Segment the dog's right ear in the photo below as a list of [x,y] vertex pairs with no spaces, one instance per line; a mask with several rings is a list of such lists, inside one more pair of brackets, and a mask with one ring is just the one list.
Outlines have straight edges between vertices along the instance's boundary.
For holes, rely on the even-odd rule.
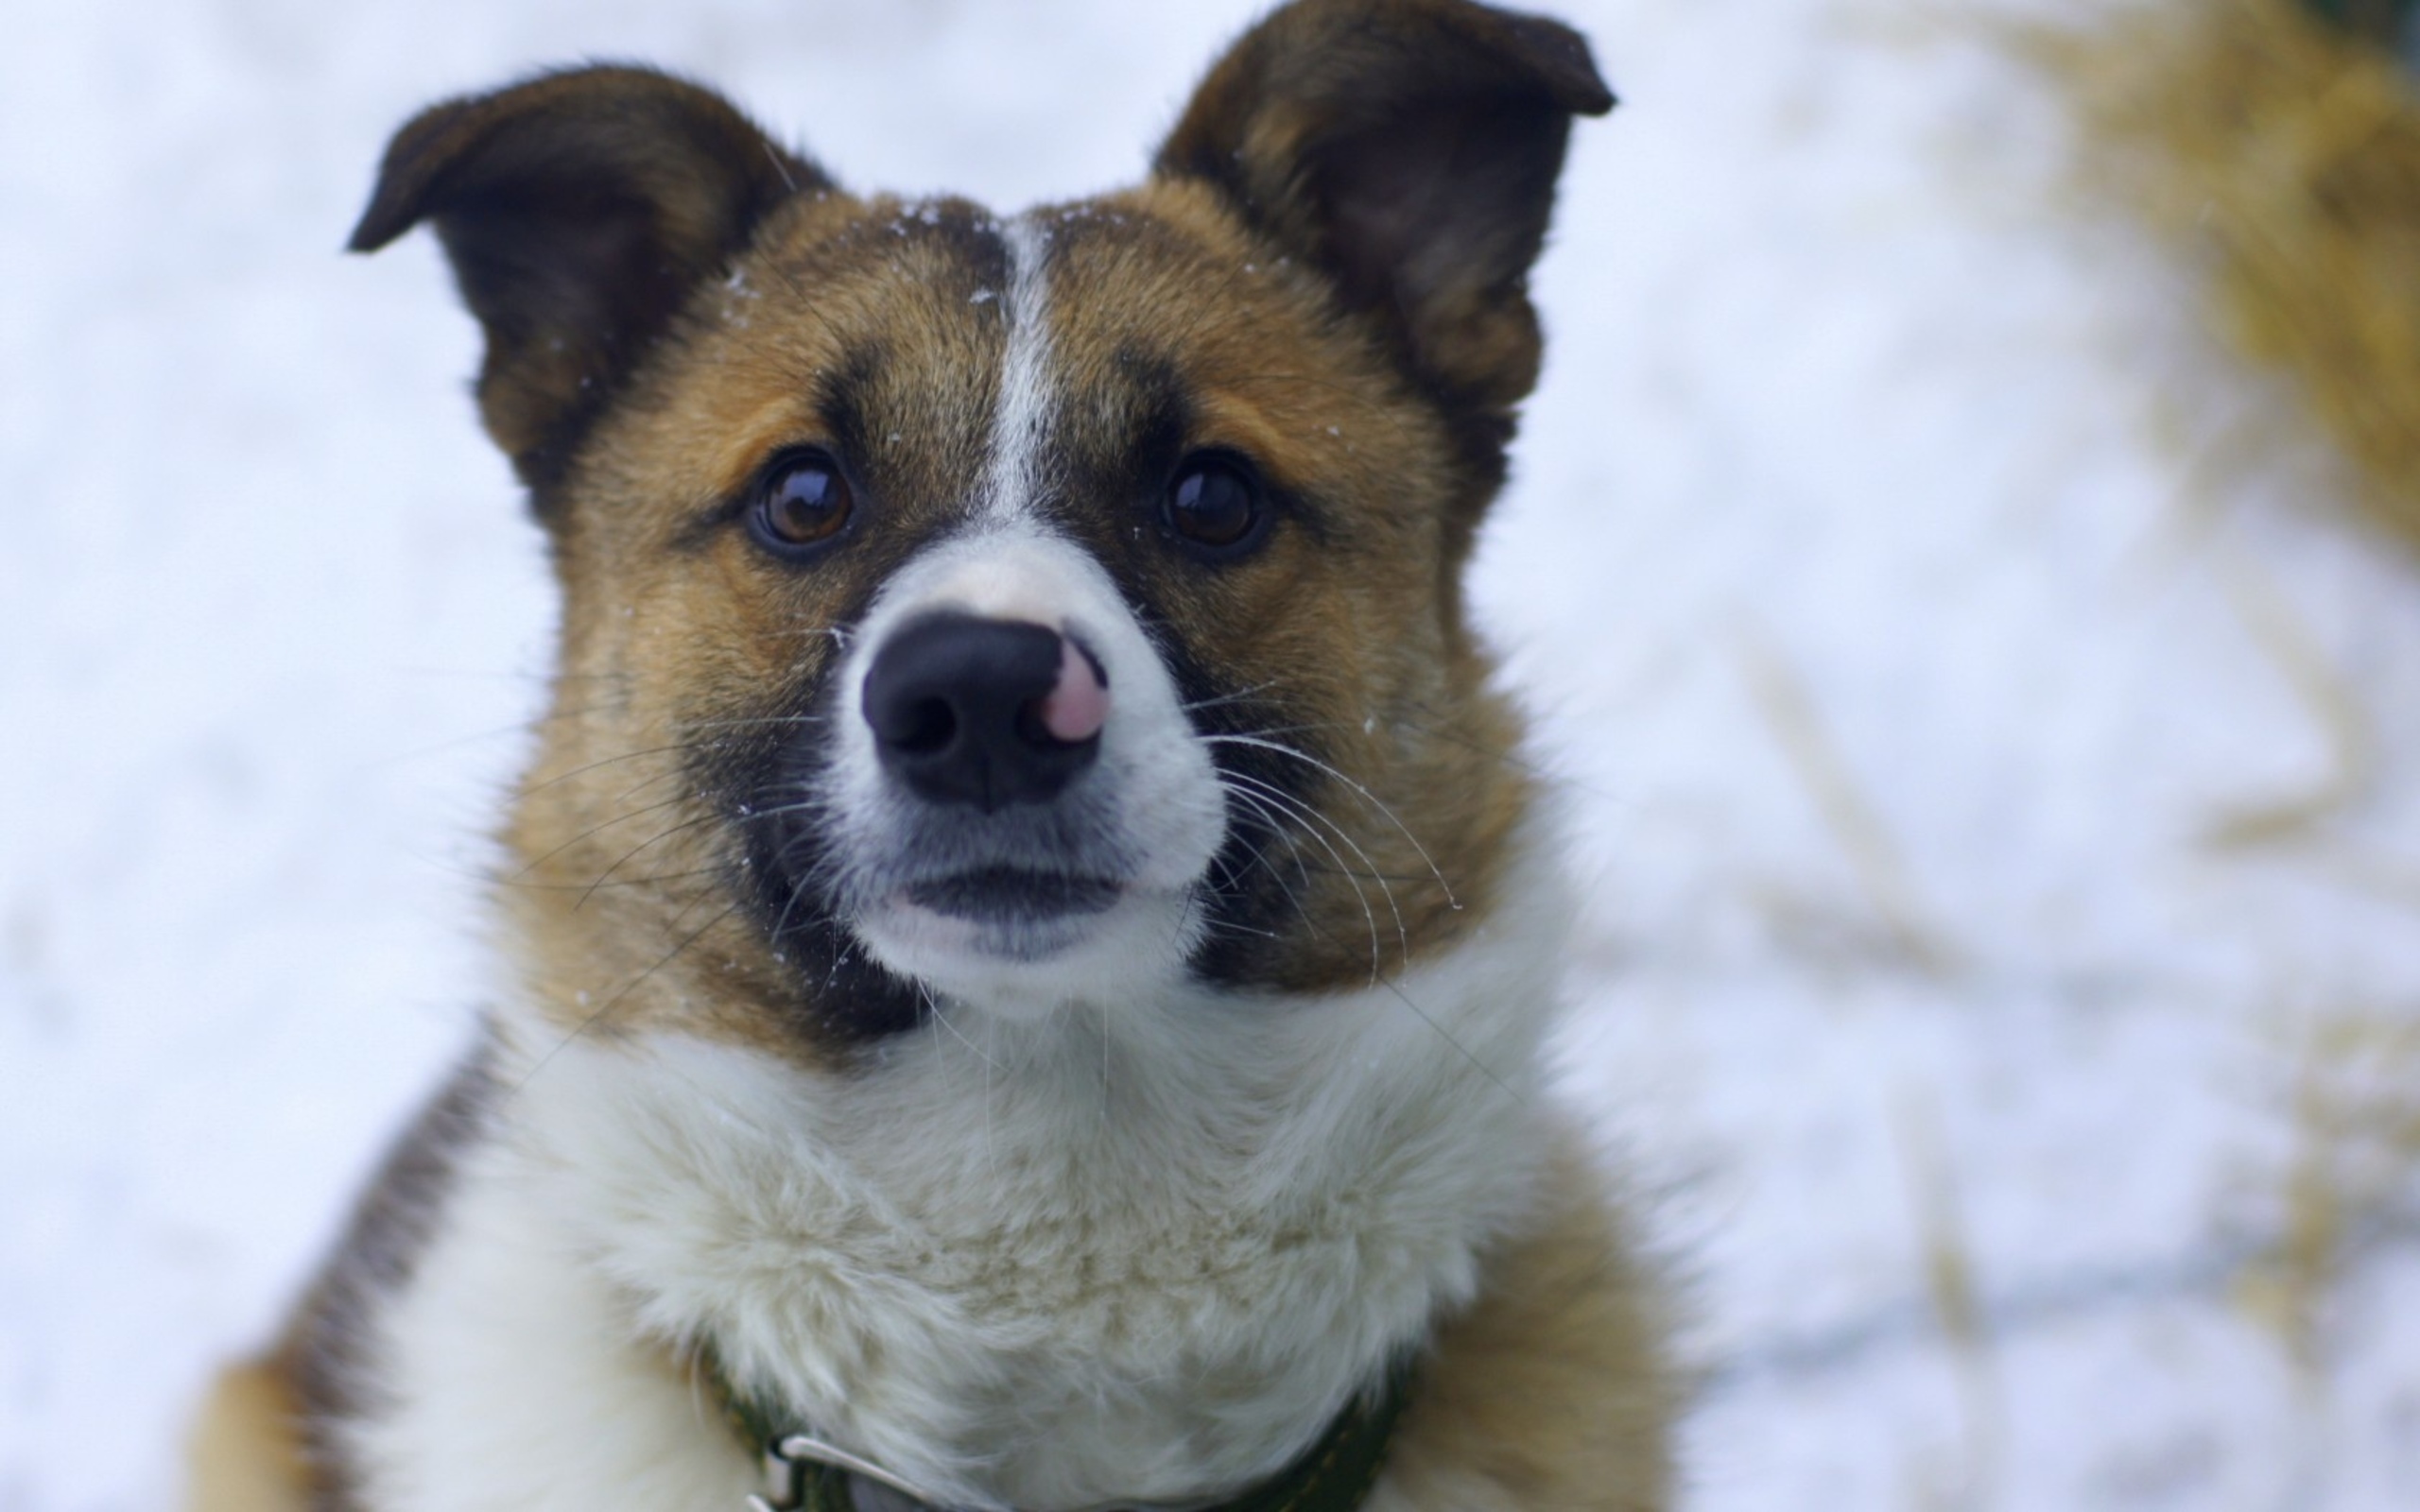
[[437,105],[407,123],[389,143],[372,201],[350,238],[351,250],[374,251],[428,219],[443,242],[465,302],[483,326],[487,345],[477,393],[487,429],[540,495],[559,480],[582,430],[695,286],[744,247],[765,214],[796,193],[831,187],[816,165],[783,150],[719,94],[647,69],[599,66],[552,74],[497,92]]

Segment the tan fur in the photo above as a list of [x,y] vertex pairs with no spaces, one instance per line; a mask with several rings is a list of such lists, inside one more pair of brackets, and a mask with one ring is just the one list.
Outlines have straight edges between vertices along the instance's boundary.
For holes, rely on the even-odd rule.
[[[1460,619],[1458,541],[1437,529],[1461,486],[1447,439],[1365,327],[1334,319],[1332,298],[1314,272],[1242,225],[1206,185],[1177,179],[1102,200],[1099,214],[1073,223],[1064,251],[1073,283],[1102,293],[1073,312],[1063,339],[1098,368],[1138,339],[1182,353],[1205,416],[1195,444],[1235,446],[1290,487],[1357,506],[1324,542],[1290,538],[1273,546],[1267,566],[1224,577],[1193,613],[1223,676],[1239,686],[1278,685],[1288,720],[1317,728],[1330,760],[1358,786],[1331,791],[1324,805],[1357,846],[1340,860],[1306,837],[1293,854],[1313,875],[1305,889],[1310,934],[1326,943],[1292,953],[1278,981],[1295,991],[1341,988],[1368,978],[1374,943],[1382,970],[1395,971],[1457,942],[1490,904],[1508,839],[1531,797],[1520,767],[1508,759],[1518,741],[1517,717],[1486,685],[1488,668]],[[1378,913],[1376,942],[1364,906]]]
[[[1541,350],[1521,278],[1542,242],[1569,119],[1611,104],[1576,33],[1455,0],[1305,0],[1277,13],[1215,69],[1142,187],[1000,221],[974,204],[850,196],[707,92],[635,69],[581,70],[431,110],[397,136],[357,247],[433,220],[490,339],[480,403],[546,524],[564,603],[555,697],[506,828],[505,935],[519,965],[514,1082],[492,1087],[475,1064],[388,1175],[367,1215],[299,1332],[310,1369],[232,1373],[197,1439],[198,1512],[309,1505],[350,1512],[376,1492],[347,1462],[346,1424],[380,1411],[374,1326],[444,1228],[445,1176],[492,1115],[509,1139],[517,1096],[556,1042],[685,1036],[834,1077],[873,1079],[917,984],[846,978],[849,920],[787,913],[830,902],[766,809],[809,810],[791,762],[858,712],[851,644],[883,589],[936,541],[986,527],[991,470],[1029,438],[1002,419],[1021,395],[1049,415],[1046,478],[1011,503],[1099,569],[1187,739],[1218,752],[1232,839],[1185,900],[1207,919],[1188,981],[1224,1007],[1325,1012],[1427,969],[1462,963],[1466,998],[1545,1006],[1543,988],[1507,999],[1486,949],[1493,926],[1561,917],[1516,887],[1536,841],[1517,718],[1465,622],[1460,581]],[[1583,1160],[1562,1153],[1523,1237],[1492,1252],[1477,1301],[1441,1328],[1374,1510],[1662,1507],[1670,1399],[1651,1284]],[[1513,1195],[1453,1241],[1461,1281],[1419,1295],[1339,1365],[1340,1393],[1468,1289],[1468,1260],[1514,1219],[1535,1131],[1504,1145],[1441,1138],[1473,1180]],[[812,557],[768,550],[746,524],[752,492],[806,449],[830,459],[854,498],[851,534]],[[1249,551],[1202,555],[1161,513],[1184,458],[1240,458],[1274,499]],[[1010,1271],[1019,1239],[966,1192],[950,1208],[973,1227],[948,1258]],[[292,1423],[309,1410],[319,1485],[306,1498]],[[1021,1221],[1067,1228],[1073,1177]],[[1089,1285],[1089,1254],[1068,1263],[1048,1245],[1053,1285]],[[1019,340],[1047,348],[1046,379],[1018,378]],[[1355,1277],[1339,1314],[1371,1316],[1368,1277]],[[455,1376],[431,1400],[475,1402],[479,1381]],[[1250,1327],[1282,1328],[1255,1292]],[[1144,1173],[1157,1192],[1182,1149]],[[1388,156],[1402,138],[1438,161]],[[1354,1243],[1401,1244],[1382,1226]]]
[[[750,920],[722,915],[729,838],[707,799],[683,785],[700,747],[775,713],[837,656],[837,643],[798,628],[838,622],[888,558],[803,576],[766,561],[730,530],[695,551],[675,545],[701,502],[726,495],[779,446],[832,443],[813,410],[813,383],[877,337],[890,364],[873,398],[875,436],[915,438],[884,460],[900,471],[882,506],[908,524],[963,500],[982,461],[980,425],[994,404],[999,337],[949,236],[898,200],[817,195],[779,214],[727,286],[696,304],[570,477],[558,558],[565,594],[563,673],[509,838],[520,860],[507,896],[542,968],[536,979],[564,1033],[683,1028],[794,1057],[813,1051],[764,1011],[797,990]],[[1128,421],[1120,354],[1136,349],[1181,358],[1202,417],[1187,446],[1236,446],[1286,484],[1337,503],[1330,541],[1282,532],[1261,558],[1201,586],[1171,575],[1168,610],[1227,684],[1270,688],[1273,725],[1314,731],[1350,782],[1326,783],[1320,807],[1342,830],[1299,833],[1272,862],[1294,877],[1302,926],[1268,975],[1290,991],[1347,987],[1450,947],[1484,911],[1529,785],[1510,757],[1518,730],[1460,619],[1458,540],[1438,528],[1464,487],[1446,436],[1367,328],[1339,320],[1318,277],[1248,229],[1203,184],[1174,180],[1074,209],[1053,228],[1067,282],[1089,292],[1052,334],[1106,447]]]
[[1669,1503],[1671,1469],[1666,1434],[1678,1407],[1673,1381],[1661,1357],[1665,1320],[1656,1310],[1657,1283],[1642,1269],[1617,1212],[1605,1200],[1601,1175],[1567,1148],[1549,1172],[1546,1226],[1494,1257],[1485,1291],[1469,1313],[1442,1329],[1390,1458],[1388,1482],[1406,1506],[1426,1512],[1490,1512],[1498,1507],[1538,1512],[1655,1512]]
[[[798,1057],[815,1052],[766,1011],[795,999],[798,986],[750,919],[723,916],[730,841],[710,800],[689,787],[691,760],[783,711],[791,690],[824,674],[838,647],[816,627],[838,623],[874,582],[876,563],[814,576],[783,570],[729,529],[696,550],[676,544],[701,504],[729,495],[767,455],[784,445],[833,444],[814,409],[814,380],[843,366],[853,344],[879,340],[897,353],[901,375],[881,386],[880,435],[916,438],[888,458],[902,474],[885,505],[911,522],[957,502],[977,467],[999,362],[999,334],[969,301],[978,284],[897,200],[833,195],[793,203],[741,266],[738,286],[710,292],[641,383],[637,404],[612,416],[566,491],[582,504],[564,523],[557,558],[565,602],[557,699],[507,835],[522,864],[508,878],[507,900],[539,966],[536,986],[565,1033],[678,1028]],[[802,286],[819,291],[811,302],[786,296]]]
[[275,1360],[245,1364],[224,1371],[215,1383],[189,1435],[186,1512],[301,1512],[309,1504],[295,1400],[284,1370]]

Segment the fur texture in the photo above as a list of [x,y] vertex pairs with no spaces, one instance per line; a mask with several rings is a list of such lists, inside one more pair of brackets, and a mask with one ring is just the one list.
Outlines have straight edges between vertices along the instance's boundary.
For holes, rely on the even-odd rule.
[[[1391,1352],[1477,1296],[1482,1258],[1537,1208],[1544,1149],[1529,1069],[1550,994],[1559,910],[1542,885],[1505,922],[1398,981],[1308,1004],[1279,999],[1242,1006],[1206,995],[1100,1004],[1031,1020],[953,1011],[888,1050],[878,1076],[807,1071],[739,1048],[676,1037],[563,1046],[518,1094],[523,1137],[473,1168],[458,1212],[379,1342],[400,1406],[355,1436],[374,1505],[396,1508],[587,1506],[667,1457],[656,1435],[604,1431],[560,1409],[588,1377],[626,1382],[632,1404],[687,1389],[663,1364],[712,1338],[735,1381],[959,1504],[1059,1507],[1184,1501],[1252,1484],[1297,1454]],[[567,1435],[541,1486],[499,1481],[488,1455],[461,1450],[470,1428],[507,1446]],[[717,1423],[694,1446],[699,1486],[752,1467]],[[507,1063],[548,1053],[549,1035]]]
[[[578,70],[434,109],[399,132],[354,244],[366,249],[432,221],[488,338],[481,411],[530,486],[566,599],[558,696],[506,832],[516,864],[498,892],[521,971],[475,1058],[391,1163],[275,1367],[226,1398],[234,1418],[302,1415],[308,1498],[324,1512],[739,1506],[758,1473],[698,1372],[709,1353],[742,1391],[960,1506],[1046,1511],[1213,1501],[1275,1473],[1401,1357],[1425,1369],[1374,1504],[1401,1509],[1660,1505],[1667,1395],[1650,1288],[1538,1086],[1566,910],[1509,709],[1462,618],[1459,578],[1539,357],[1523,278],[1543,239],[1570,118],[1612,103],[1576,33],[1460,0],[1297,0],[1219,61],[1138,189],[1003,219],[964,202],[857,198],[701,89],[627,67]],[[1096,679],[1103,703],[1069,742],[1007,696],[1004,632]]]

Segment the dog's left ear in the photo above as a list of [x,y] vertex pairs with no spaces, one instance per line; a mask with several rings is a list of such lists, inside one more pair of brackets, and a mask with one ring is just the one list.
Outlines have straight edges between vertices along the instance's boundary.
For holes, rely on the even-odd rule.
[[1211,71],[1154,162],[1158,175],[1204,180],[1221,189],[1248,221],[1332,277],[1347,307],[1383,321],[1410,369],[1453,407],[1509,431],[1510,409],[1536,382],[1540,335],[1524,285],[1547,230],[1572,116],[1604,114],[1615,103],[1579,33],[1552,20],[1495,9],[1464,0],[1297,0],[1260,22]]
[[500,91],[434,106],[406,124],[389,143],[372,201],[351,237],[352,250],[375,251],[424,220],[432,220],[449,256],[465,302],[481,323],[488,342],[477,392],[487,428],[542,499],[612,391],[700,284],[743,248],[766,214],[795,193],[830,186],[816,165],[779,147],[733,106],[710,91],[645,68],[594,66],[544,76]]

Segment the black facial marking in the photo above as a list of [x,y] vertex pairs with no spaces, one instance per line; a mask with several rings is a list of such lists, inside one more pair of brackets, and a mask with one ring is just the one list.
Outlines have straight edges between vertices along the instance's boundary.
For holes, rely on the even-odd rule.
[[[1283,687],[1255,687],[1215,673],[1187,644],[1170,602],[1222,568],[1171,543],[1164,513],[1168,491],[1190,460],[1199,407],[1180,361],[1138,345],[1117,352],[1109,392],[1070,398],[1070,409],[1098,404],[1105,418],[1090,449],[1057,432],[1048,438],[1050,472],[1063,486],[1040,503],[1054,524],[1097,557],[1158,650],[1195,732],[1203,739],[1225,793],[1228,836],[1200,883],[1205,930],[1190,964],[1200,981],[1226,988],[1266,987],[1305,923],[1298,900],[1306,888],[1295,857],[1309,823],[1289,810],[1320,812],[1326,751],[1305,715],[1288,708]],[[1330,534],[1316,505],[1272,487],[1267,507],[1322,544]],[[1120,228],[1125,233],[1168,233],[1138,215]],[[1098,224],[1079,222],[1066,238],[1106,233]]]
[[780,725],[731,754],[720,788],[725,805],[738,819],[743,845],[735,886],[769,944],[800,982],[797,1010],[820,1037],[860,1044],[921,1025],[925,1005],[919,989],[875,962],[839,917],[832,890],[833,858],[814,810],[816,780],[829,761],[832,724],[846,701],[834,696],[828,671],[801,704],[807,721],[794,730]]
[[843,460],[864,468],[876,454],[865,412],[868,394],[882,376],[889,359],[888,348],[876,340],[854,344],[838,369],[823,375],[818,385],[815,406],[830,435],[834,449]]
[[[798,987],[792,1006],[806,1036],[828,1043],[865,1046],[922,1025],[928,1007],[923,988],[880,965],[845,922],[837,887],[838,863],[820,804],[843,722],[858,718],[855,690],[838,687],[846,640],[884,587],[908,561],[963,523],[983,461],[977,451],[933,429],[936,405],[990,414],[981,394],[931,387],[994,372],[994,366],[925,371],[915,363],[919,346],[893,338],[877,323],[848,342],[839,360],[798,375],[821,435],[811,438],[847,478],[856,513],[838,546],[800,553],[802,635],[833,634],[809,672],[740,718],[734,735],[692,754],[688,778],[725,817],[736,841],[729,885]],[[951,200],[862,219],[810,250],[789,273],[809,285],[913,249],[924,267],[923,292],[963,311],[969,333],[998,332],[1010,260],[996,222],[971,205]],[[784,462],[776,453],[715,516],[718,528],[747,518],[757,490]],[[852,591],[837,614],[827,606],[828,573],[842,573]]]
[[[834,890],[835,862],[819,809],[821,779],[831,765],[841,719],[854,717],[853,699],[838,686],[843,656],[837,638],[811,676],[772,701],[772,713],[740,726],[738,735],[695,752],[689,779],[735,824],[740,842],[731,886],[800,985],[795,1010],[818,1038],[862,1045],[922,1025],[926,1005],[921,989],[875,962],[841,919]],[[910,538],[871,532],[862,547],[873,559],[863,571],[863,587],[832,624],[841,637],[863,620],[882,584],[942,531],[938,527]]]
[[[1305,528],[1315,544],[1330,536],[1319,505],[1265,483],[1255,462],[1199,434],[1201,410],[1181,353],[1137,341],[1101,366],[1072,374],[1077,390],[1059,395],[1035,474],[1042,484],[1033,505],[1054,528],[1100,562],[1154,645],[1227,793],[1228,836],[1199,885],[1203,937],[1189,966],[1201,981],[1230,988],[1271,986],[1302,941],[1306,855],[1326,792],[1322,742],[1283,688],[1254,687],[1242,672],[1219,672],[1216,645],[1189,646],[1185,637],[1214,624],[1218,576],[1232,567],[1171,528],[1170,499],[1189,474],[1221,470],[1217,486],[1250,483],[1254,541],[1269,528]],[[842,650],[836,643],[792,688],[771,693],[765,716],[695,763],[694,781],[730,816],[737,841],[734,883],[762,934],[796,978],[802,1032],[860,1047],[923,1025],[929,1006],[923,988],[878,964],[843,919],[842,864],[821,803],[842,729],[860,717],[857,689],[838,687]],[[977,502],[984,455],[935,421],[951,404],[990,406],[956,356],[943,368],[875,326],[857,335],[840,361],[800,375],[822,435],[814,438],[849,474],[860,514],[842,553],[805,561],[804,573],[843,572],[853,587],[837,627],[860,625],[881,589],[914,557],[960,526]],[[908,212],[855,226],[815,255],[845,264],[938,239],[950,249],[946,272],[928,272],[927,289],[962,283],[968,330],[1001,334],[1011,266],[996,224],[980,216]],[[1078,914],[1110,897],[1110,880],[1020,869],[1014,863],[905,884],[925,889],[923,905],[981,922]],[[1050,257],[1103,228],[1085,222],[1053,232]],[[1081,828],[1091,817],[1052,813],[1035,820]],[[1126,231],[1178,241],[1136,216]],[[1070,846],[1098,851],[1102,835]]]
[[[1199,884],[1205,928],[1189,964],[1198,980],[1223,988],[1266,986],[1277,957],[1303,920],[1297,902],[1305,881],[1294,870],[1290,808],[1317,810],[1324,754],[1314,731],[1302,730],[1279,698],[1280,690],[1231,685],[1194,658],[1155,610],[1147,591],[1120,582],[1156,645],[1195,733],[1208,743],[1210,758],[1226,795],[1227,838]],[[1290,757],[1271,745],[1282,745],[1302,755]]]
[[1167,473],[1180,457],[1195,421],[1196,405],[1179,365],[1168,357],[1128,343],[1117,353],[1114,369],[1131,393],[1132,438],[1124,452],[1132,476],[1139,483]]

